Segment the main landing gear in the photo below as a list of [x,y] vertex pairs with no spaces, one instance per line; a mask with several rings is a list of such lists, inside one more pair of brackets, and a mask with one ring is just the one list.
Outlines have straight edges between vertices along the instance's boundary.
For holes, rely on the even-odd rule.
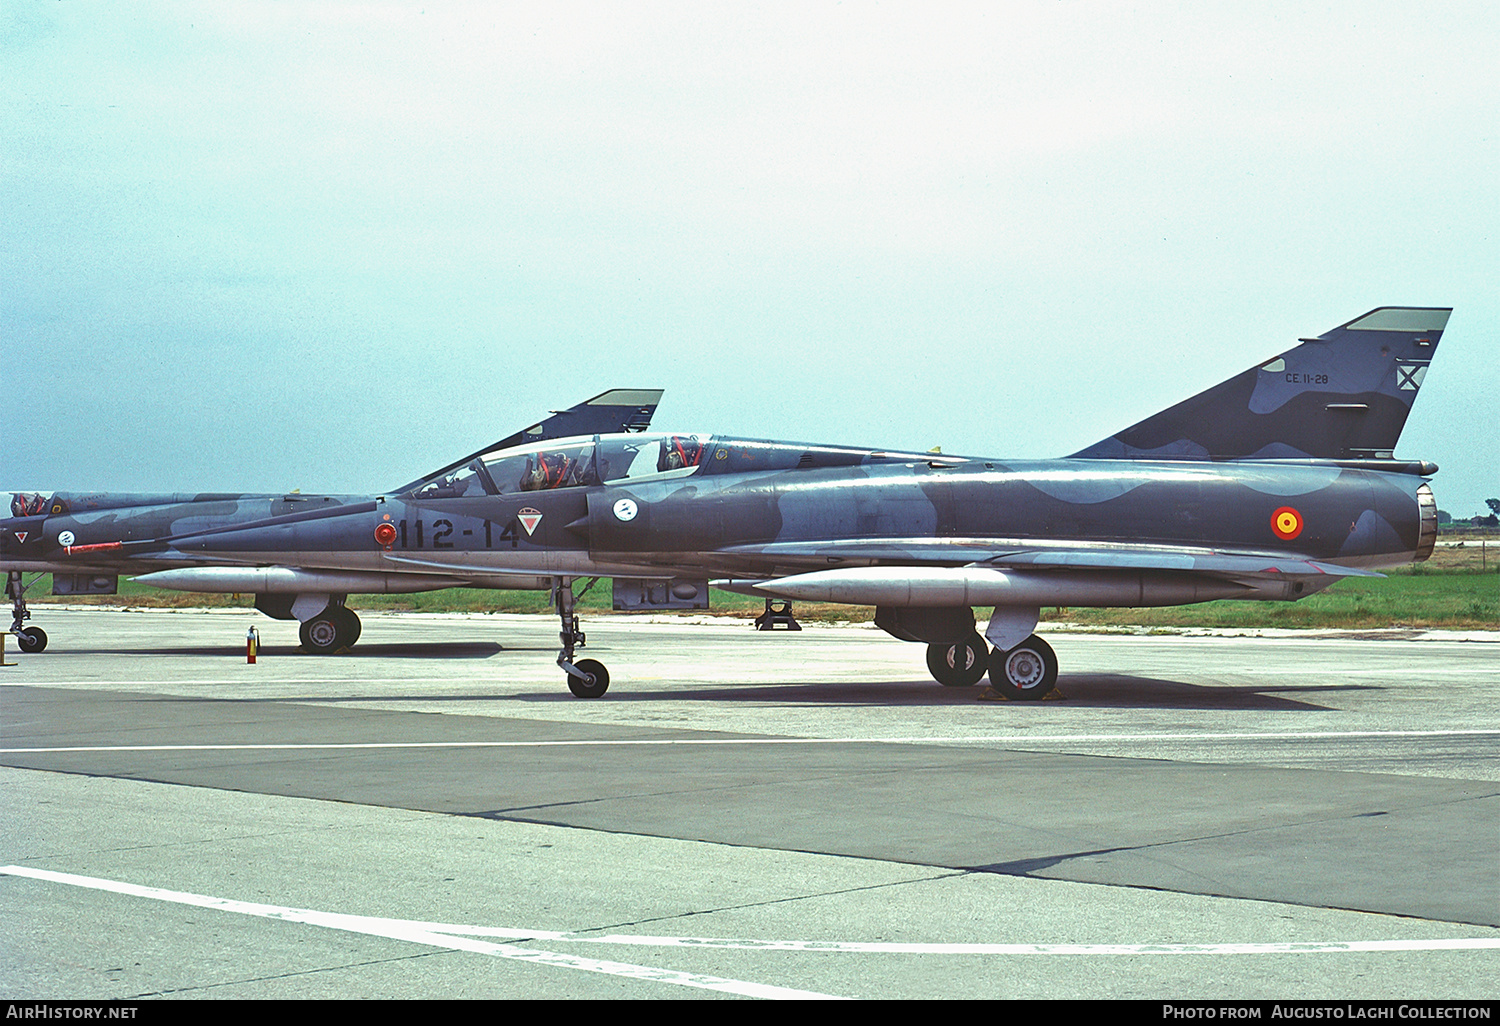
[[976,631],[965,641],[952,645],[930,644],[927,651],[927,661],[929,669],[936,680],[946,687],[969,687],[979,682],[988,670],[989,649],[983,637]]
[[1034,634],[1007,651],[992,650],[989,660],[989,674],[991,686],[1004,697],[1016,701],[1032,701],[1041,699],[1054,690],[1058,673],[1058,661],[1050,645]]
[[25,586],[20,571],[9,571],[5,588],[5,595],[13,600],[13,622],[8,632],[16,636],[20,650],[24,653],[41,653],[47,646],[47,634],[39,627],[25,627],[25,621],[31,617],[24,598]]
[[[592,659],[573,660],[575,646],[586,645],[586,638],[574,609],[577,597],[572,590],[572,579],[563,578],[558,580],[553,593],[553,599],[561,621],[560,639],[562,647],[556,663],[566,672],[568,687],[575,696],[581,698],[599,698],[607,691],[610,677],[607,670],[602,663]],[[584,594],[596,583],[596,579],[584,588]]]
[[952,644],[929,644],[927,655],[928,666],[937,682],[950,687],[967,687],[976,684],[988,672],[992,688],[1005,698],[1015,701],[1033,701],[1041,699],[1054,690],[1058,674],[1058,661],[1051,647],[1045,640],[1034,634],[1007,650],[990,650],[982,636],[976,632],[963,642]]
[[322,655],[334,654],[351,648],[359,638],[362,626],[357,614],[343,605],[330,604],[311,618],[301,623],[299,635],[303,648],[310,653]]

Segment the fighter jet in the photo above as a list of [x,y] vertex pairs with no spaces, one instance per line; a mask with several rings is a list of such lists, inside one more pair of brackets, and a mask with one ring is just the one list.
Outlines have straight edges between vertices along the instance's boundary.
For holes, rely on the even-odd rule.
[[[316,549],[328,532],[312,525],[327,520],[345,528],[388,506],[386,496],[301,494],[143,494],[17,492],[9,494],[11,519],[0,520],[0,569],[6,572],[6,595],[13,603],[12,627],[22,652],[39,653],[47,647],[46,631],[26,624],[30,616],[24,593],[44,573],[52,572],[54,595],[115,594],[120,574],[140,574],[152,584],[153,571],[180,568],[160,579],[159,586],[186,591],[256,594],[256,608],[272,618],[301,620],[301,642],[311,653],[328,654],[351,647],[362,632],[358,616],[345,605],[348,594],[421,592],[455,587],[548,590],[553,578],[499,569],[465,573],[412,572],[410,567],[368,560],[355,544],[345,552],[301,551],[310,544]],[[663,391],[659,389],[613,389],[559,412],[388,493],[394,495],[422,489],[431,494],[460,494],[439,483],[486,473],[484,460],[494,453],[572,435],[641,433],[648,428]],[[429,540],[420,519],[415,520],[416,543],[444,547],[443,526],[434,524]],[[219,553],[208,537],[240,539],[247,551]]]
[[[35,546],[33,564],[79,575],[157,566],[138,580],[188,590],[255,591],[261,611],[305,618],[302,641],[312,651],[337,651],[358,635],[340,601],[346,591],[415,589],[424,582],[483,581],[549,588],[561,622],[559,664],[574,695],[604,695],[610,675],[598,660],[573,658],[584,637],[575,610],[575,582],[612,577],[616,609],[697,608],[706,604],[709,585],[774,600],[814,600],[874,606],[876,624],[898,639],[926,644],[927,666],[943,686],[970,687],[986,677],[1005,698],[1036,701],[1052,691],[1060,668],[1051,647],[1034,633],[1042,607],[1142,607],[1227,599],[1296,601],[1346,577],[1429,557],[1436,539],[1436,505],[1428,482],[1435,465],[1396,459],[1394,448],[1450,314],[1449,308],[1380,307],[1298,345],[1123,431],[1062,459],[1018,461],[678,433],[579,433],[492,447],[392,494],[321,505],[248,523],[170,523],[72,510],[68,502],[6,522],[0,540],[7,569],[22,546]],[[975,606],[992,608],[981,634]]]

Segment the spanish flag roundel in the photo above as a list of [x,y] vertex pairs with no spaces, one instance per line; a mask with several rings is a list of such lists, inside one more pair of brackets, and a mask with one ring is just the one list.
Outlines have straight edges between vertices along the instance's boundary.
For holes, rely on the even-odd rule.
[[1274,511],[1271,520],[1272,530],[1278,538],[1289,541],[1295,539],[1302,531],[1304,524],[1301,514],[1295,509],[1291,507],[1281,507]]

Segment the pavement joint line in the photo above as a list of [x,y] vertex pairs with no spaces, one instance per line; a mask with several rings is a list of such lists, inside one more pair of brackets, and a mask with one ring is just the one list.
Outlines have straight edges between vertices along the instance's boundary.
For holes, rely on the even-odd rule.
[[665,922],[694,917],[793,903],[864,892],[905,887],[915,884],[921,884],[961,878],[970,874],[970,870],[954,870],[892,881],[852,887],[810,892],[763,900],[676,913],[593,928],[589,930],[569,931],[568,939],[583,939],[595,932],[609,931],[656,922]]
[[994,744],[1056,744],[1106,742],[1317,740],[1371,738],[1466,737],[1500,736],[1500,729],[1456,729],[1448,730],[1380,730],[1358,731],[1169,733],[1149,734],[998,735],[931,737],[915,736],[838,738],[690,738],[499,741],[330,742],[276,743],[10,747],[0,748],[0,755],[75,753],[212,751],[356,750],[456,748],[529,748],[667,746],[878,744],[951,745]]
[[220,989],[314,976],[322,974],[429,958],[452,953],[445,951],[428,951],[388,958],[367,960],[356,962],[326,965],[311,969],[285,972],[271,975],[229,980],[223,980],[218,982],[158,991],[144,992],[127,996],[121,1000],[158,998],[179,995],[191,995]]
[[0,867],[0,874],[186,905],[322,927],[453,950],[467,951],[501,958],[752,997],[779,999],[834,999],[833,995],[693,973],[603,960],[472,939],[483,935],[510,939],[551,939],[546,931],[501,931],[481,927],[477,934],[453,933],[430,929],[430,925],[412,921],[288,907],[209,896],[28,867],[9,865]]
[[657,935],[581,933],[453,924],[327,912],[240,901],[12,865],[0,867],[0,875],[22,876],[38,880],[306,924],[522,960],[759,997],[827,998],[831,995],[520,948],[464,938],[491,937],[525,941],[566,942],[646,947],[835,953],[946,955],[1068,955],[1095,956],[1276,955],[1429,951],[1500,950],[1500,937],[1382,939],[1378,940],[1197,943],[1013,943],[864,941],[682,937]]

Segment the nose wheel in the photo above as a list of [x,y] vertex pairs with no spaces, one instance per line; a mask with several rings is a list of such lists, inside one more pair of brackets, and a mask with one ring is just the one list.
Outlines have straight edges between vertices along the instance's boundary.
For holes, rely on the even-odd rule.
[[13,632],[17,639],[20,650],[24,653],[39,653],[45,649],[47,644],[47,634],[39,627],[27,627]]
[[[580,659],[572,668],[567,679],[569,689],[578,698],[598,698],[604,694],[609,684],[609,673],[602,663],[592,659]],[[578,671],[581,676],[574,676],[572,670]]]

